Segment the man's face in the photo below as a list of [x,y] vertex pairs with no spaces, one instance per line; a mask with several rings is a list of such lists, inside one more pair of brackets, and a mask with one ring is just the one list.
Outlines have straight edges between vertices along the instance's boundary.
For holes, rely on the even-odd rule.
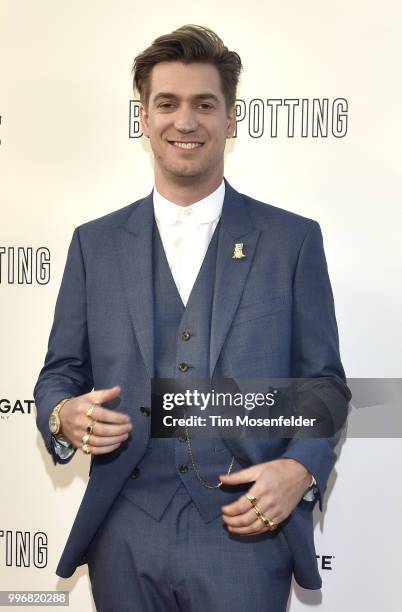
[[181,179],[187,182],[211,179],[215,175],[223,174],[224,149],[227,138],[233,136],[235,125],[235,109],[226,110],[225,99],[221,89],[219,72],[214,65],[207,63],[196,63],[186,64],[177,61],[157,63],[153,68],[150,75],[150,92],[147,110],[140,104],[140,114],[144,134],[150,138],[150,142],[155,158],[155,171],[161,179],[176,182]]

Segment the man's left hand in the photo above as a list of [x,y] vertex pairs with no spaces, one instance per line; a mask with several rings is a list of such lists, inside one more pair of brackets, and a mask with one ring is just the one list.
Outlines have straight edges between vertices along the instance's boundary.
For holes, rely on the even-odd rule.
[[[302,498],[311,481],[311,473],[299,462],[290,458],[284,458],[256,464],[247,468],[228,475],[221,475],[220,479],[223,485],[234,485],[255,482],[248,492],[256,497],[256,502],[262,513],[276,524],[278,524],[287,518]],[[265,526],[258,517],[250,502],[244,494],[239,499],[231,504],[222,507],[223,519],[231,533],[242,535],[254,535],[268,531],[269,527]]]

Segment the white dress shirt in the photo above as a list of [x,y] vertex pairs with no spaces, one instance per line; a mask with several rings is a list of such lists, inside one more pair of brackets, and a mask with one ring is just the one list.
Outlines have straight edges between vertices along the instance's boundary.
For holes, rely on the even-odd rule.
[[225,185],[223,179],[218,188],[206,197],[188,206],[178,205],[166,199],[154,188],[153,197],[155,218],[169,266],[176,285],[185,306],[197,277],[214,231],[221,215],[225,191]]

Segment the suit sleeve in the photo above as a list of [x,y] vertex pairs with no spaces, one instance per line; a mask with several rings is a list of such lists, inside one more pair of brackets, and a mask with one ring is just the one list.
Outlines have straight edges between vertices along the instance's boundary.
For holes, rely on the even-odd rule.
[[33,391],[36,407],[36,420],[37,426],[43,438],[46,448],[51,455],[54,463],[67,463],[74,454],[64,459],[56,452],[51,433],[48,426],[48,421],[51,411],[60,400],[66,397],[74,397],[88,392],[93,389],[93,380],[87,329],[86,305],[85,269],[80,240],[79,228],[75,228],[69,247],[61,284],[56,303],[53,322],[49,338],[47,352],[44,363]]
[[312,508],[318,499],[320,511],[322,508],[323,495],[326,489],[328,478],[336,460],[335,448],[341,436],[342,430],[339,424],[345,421],[344,417],[351,394],[346,382],[344,370],[340,359],[338,334],[333,297],[323,245],[322,233],[319,224],[314,221],[301,246],[293,282],[292,347],[292,378],[301,379],[311,379],[311,393],[331,408],[335,434],[327,437],[305,438],[293,439],[281,457],[295,459],[304,465],[316,479],[317,485],[316,490],[317,496],[311,504]]

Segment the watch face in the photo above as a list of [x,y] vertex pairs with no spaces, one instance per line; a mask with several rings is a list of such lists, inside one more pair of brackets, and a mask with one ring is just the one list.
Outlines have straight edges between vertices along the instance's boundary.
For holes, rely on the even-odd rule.
[[49,421],[49,428],[52,434],[56,434],[58,432],[60,423],[58,416],[56,414],[52,413],[50,416]]

